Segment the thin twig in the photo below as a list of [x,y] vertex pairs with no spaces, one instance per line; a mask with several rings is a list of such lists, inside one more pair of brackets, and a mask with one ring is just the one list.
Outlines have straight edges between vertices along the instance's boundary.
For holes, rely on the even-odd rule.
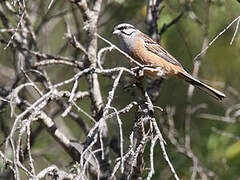
[[210,46],[226,31],[227,30],[236,22],[237,22],[237,26],[232,39],[230,43],[231,45],[233,41],[233,40],[235,37],[236,33],[238,29],[240,18],[240,16],[239,16],[236,18],[226,27],[210,42],[200,53],[195,56],[194,60],[197,60],[201,55],[205,53]]

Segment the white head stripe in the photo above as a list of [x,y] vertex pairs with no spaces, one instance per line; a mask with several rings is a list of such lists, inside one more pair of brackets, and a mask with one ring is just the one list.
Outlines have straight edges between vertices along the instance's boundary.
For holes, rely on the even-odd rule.
[[120,24],[116,26],[115,25],[115,29],[125,29],[130,28],[134,29],[136,28],[132,25],[127,23],[122,23]]

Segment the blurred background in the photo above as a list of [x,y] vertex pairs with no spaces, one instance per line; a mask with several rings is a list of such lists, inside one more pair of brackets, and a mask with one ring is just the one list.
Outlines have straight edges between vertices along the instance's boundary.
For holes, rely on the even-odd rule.
[[[163,108],[164,112],[154,111],[167,143],[166,148],[170,159],[180,179],[221,179],[235,180],[240,178],[240,125],[239,121],[240,105],[240,85],[239,81],[240,59],[240,36],[237,21],[227,29],[228,25],[240,15],[240,3],[236,0],[165,0],[160,3],[160,11],[157,26],[159,37],[158,42],[166,49],[191,73],[195,62],[194,58],[202,51],[204,39],[209,44],[216,36],[220,35],[199,59],[201,63],[198,74],[198,79],[225,93],[227,97],[221,102],[217,101],[198,89],[194,89],[193,96],[189,99],[188,89],[189,85],[185,82],[176,78],[171,78],[162,81],[152,90],[157,94],[153,104]],[[77,6],[69,1],[46,1],[37,0],[26,2],[26,10],[28,14],[28,20],[36,37],[35,44],[27,45],[42,53],[69,57],[81,62],[83,61],[83,53],[71,45],[66,35],[69,31],[76,36],[77,40],[83,44],[87,43],[86,34],[84,28],[83,17]],[[18,28],[20,17],[14,13],[20,11],[18,6],[11,1],[1,1],[0,6],[0,37],[1,41],[0,48],[0,79],[1,97],[4,98],[12,89],[27,81],[19,73],[20,60],[22,55],[17,54],[16,47],[6,45],[11,39],[12,35],[5,28]],[[113,27],[122,22],[130,23],[142,31],[151,36],[146,19],[147,19],[148,0],[104,0],[101,5],[100,16],[98,22],[98,33],[116,45],[118,45],[117,39],[112,35]],[[31,124],[33,138],[31,150],[36,172],[38,172],[51,164],[55,164],[60,168],[67,171],[72,168],[72,159],[69,155],[40,122],[36,121]],[[61,117],[62,109],[57,107],[56,102],[51,102],[43,109],[50,114],[58,128],[70,139],[84,142],[86,135],[78,124],[70,116]],[[124,74],[120,85],[117,90],[112,104],[119,110],[142,95],[138,90],[126,88],[126,85],[134,83],[135,79]],[[0,119],[0,134],[1,150],[12,160],[11,151],[6,151],[4,143],[10,132],[16,116],[12,115],[11,104],[1,100]],[[53,65],[44,67],[52,85],[70,78],[77,72],[74,68],[63,65]],[[162,155],[161,149],[157,147],[154,152],[155,162],[155,174],[152,179],[174,179]],[[118,52],[113,50],[104,54],[103,68],[124,67],[131,68],[125,57]],[[134,121],[136,108],[121,116],[124,140],[124,149],[128,149],[129,137]],[[109,143],[119,142],[119,127],[116,119],[107,120]],[[108,94],[112,87],[113,80],[100,73],[99,80],[104,103],[106,103]],[[35,102],[38,96],[34,94],[32,88],[27,88],[20,94],[31,103]],[[79,107],[91,115],[91,105],[88,97],[77,101]],[[5,179],[9,170],[0,159],[1,174],[0,178]],[[88,91],[88,85],[86,79],[81,79],[77,90]],[[85,115],[73,108],[72,110],[84,119],[87,126],[91,127],[93,123]],[[169,122],[174,122],[175,144],[169,135],[171,128]],[[193,158],[198,165],[199,174],[193,178]],[[39,57],[33,55],[28,57],[30,64],[36,62]],[[98,50],[108,45],[98,38]],[[146,148],[145,164],[149,168],[149,153]],[[113,162],[118,155],[114,151],[110,151],[110,158]],[[148,87],[154,83],[146,77],[143,84]],[[71,91],[73,84],[69,84],[59,89]],[[14,113],[18,114],[23,111],[17,106]],[[188,152],[180,152],[182,148],[190,147]],[[33,79],[38,85],[42,80]],[[189,137],[190,145],[186,147],[186,142]],[[191,107],[191,113],[188,112],[187,107]],[[18,45],[24,47],[24,42]],[[22,175],[23,180],[28,178]],[[30,34],[25,35],[30,38]]]

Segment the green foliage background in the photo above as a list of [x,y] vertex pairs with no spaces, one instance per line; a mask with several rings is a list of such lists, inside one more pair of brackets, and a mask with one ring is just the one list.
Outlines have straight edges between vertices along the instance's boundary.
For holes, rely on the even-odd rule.
[[[235,180],[240,178],[240,125],[238,121],[235,123],[228,123],[200,118],[198,113],[205,113],[223,116],[228,108],[239,103],[239,95],[240,85],[239,80],[240,58],[240,40],[239,29],[232,45],[229,45],[236,27],[236,23],[218,38],[208,50],[206,55],[202,62],[199,75],[199,78],[208,82],[213,86],[226,92],[227,96],[223,103],[219,103],[199,90],[195,90],[193,100],[193,106],[199,104],[207,104],[207,108],[194,114],[191,123],[191,144],[193,152],[199,159],[199,163],[205,168],[214,172],[218,179],[222,179]],[[67,30],[62,16],[54,16],[64,10],[71,11],[76,11],[77,17],[72,17],[71,13],[65,13],[64,17],[67,18],[72,32],[79,32],[79,42],[85,39],[81,15],[76,7],[67,1],[55,1],[51,9],[48,9],[49,1],[28,1],[29,10],[36,16],[30,17],[35,29],[38,31],[37,36],[40,51],[46,53],[57,54],[65,56],[74,56],[81,61],[82,54],[67,44],[65,36]],[[190,17],[186,12],[179,22],[168,29],[161,37],[161,45],[177,58],[190,73],[192,71],[193,59],[201,50],[203,38],[203,32],[201,26],[195,22]],[[140,29],[147,33],[145,24],[146,8],[147,1],[143,0],[107,0],[103,2],[102,15],[99,21],[99,34],[105,37],[115,44],[117,44],[116,38],[112,36],[113,27],[121,22],[127,22],[133,24]],[[169,105],[176,107],[176,115],[173,117],[180,135],[180,142],[183,142],[185,114],[187,91],[188,84],[176,78],[171,78],[163,82],[160,90],[160,97],[156,104],[164,108]],[[34,157],[37,157],[34,163],[39,170],[47,166],[52,162],[63,168],[69,168],[71,159],[47,132],[44,129],[33,145],[32,153]],[[240,4],[235,0],[212,0],[209,17],[209,39],[211,40],[216,36],[234,19],[240,15]],[[174,146],[168,143],[167,148],[171,161],[181,179],[190,179],[192,163],[186,156],[177,151]],[[158,23],[159,31],[164,24],[169,24],[182,10],[188,6],[189,2],[182,3],[178,0],[167,0],[162,3],[163,8]],[[83,133],[79,129],[75,122],[67,117],[63,119],[56,119],[57,126],[70,137],[84,141]],[[156,171],[153,179],[173,179],[167,165],[163,159],[160,149],[158,149],[154,152]],[[53,83],[59,82],[72,76],[74,73],[72,68],[65,67],[61,66],[48,67],[47,70]],[[113,51],[105,55],[105,60],[104,67],[109,67],[122,66],[129,67],[129,65],[123,56]],[[115,106],[119,109],[123,107],[135,99],[122,87],[116,91],[117,97],[114,101]],[[202,23],[206,17],[206,0],[193,0],[191,8]],[[4,50],[5,45],[0,45],[1,64],[14,69],[16,65],[10,48]],[[130,114],[121,116],[123,120],[123,128],[125,141],[128,139],[134,120],[134,111]],[[112,81],[100,75],[101,88],[105,102],[108,92],[112,86]],[[110,137],[119,137],[118,124],[113,118],[108,124]],[[10,128],[13,122],[9,115],[11,113],[9,105],[0,115],[0,120],[8,123]],[[79,104],[86,112],[91,113],[89,100],[83,99]],[[228,137],[213,131],[213,128],[220,130],[233,136],[234,137]],[[87,86],[85,80],[80,81],[79,89],[86,90]],[[210,83],[216,81],[226,82],[223,88]],[[238,92],[236,97],[229,91],[229,87],[233,88]],[[165,118],[164,114],[157,113],[157,116],[160,120]],[[73,22],[73,18],[77,18],[79,22],[78,28]],[[107,45],[99,39],[99,48]],[[41,23],[45,20],[44,18],[50,19],[39,28]],[[146,166],[148,166],[148,152],[146,152]],[[4,135],[0,133],[0,137],[1,143],[4,139]],[[68,129],[61,129],[63,123]],[[11,18],[12,21],[17,23],[17,19]],[[0,34],[0,38],[6,38],[6,36]],[[116,158],[116,154],[112,153],[111,156]],[[237,117],[240,110],[236,109]],[[2,27],[1,20],[0,22],[0,28]],[[127,141],[124,148],[127,148]],[[66,44],[68,48],[63,48]],[[72,87],[64,87],[69,89]]]

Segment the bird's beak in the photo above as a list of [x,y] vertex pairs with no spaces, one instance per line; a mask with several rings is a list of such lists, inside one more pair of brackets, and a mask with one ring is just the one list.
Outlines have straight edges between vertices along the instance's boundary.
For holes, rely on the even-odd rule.
[[120,30],[116,29],[114,29],[113,34],[116,35],[120,33]]

